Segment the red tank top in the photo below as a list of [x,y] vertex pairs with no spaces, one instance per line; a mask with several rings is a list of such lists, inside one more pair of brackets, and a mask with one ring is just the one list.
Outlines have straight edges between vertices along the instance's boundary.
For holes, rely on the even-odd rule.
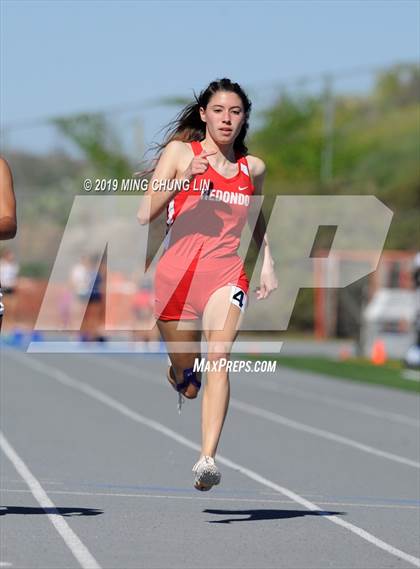
[[[237,155],[237,174],[230,178],[225,178],[209,165],[205,173],[194,177],[186,191],[177,192],[167,206],[167,233],[165,241],[165,252],[162,258],[177,267],[185,267],[200,254],[200,260],[208,264],[213,259],[236,257],[243,228],[247,220],[248,212],[254,190],[246,157]],[[191,146],[195,156],[204,150],[200,142],[192,141]]]

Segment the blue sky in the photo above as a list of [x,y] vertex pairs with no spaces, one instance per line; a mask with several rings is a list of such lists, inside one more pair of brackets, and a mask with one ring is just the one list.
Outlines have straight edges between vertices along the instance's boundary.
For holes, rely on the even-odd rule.
[[[199,90],[215,77],[228,76],[244,85],[258,101],[277,82],[286,82],[298,76],[315,76],[326,71],[337,73],[361,66],[374,67],[405,61],[415,61],[420,59],[420,3],[416,0],[353,0],[247,2],[237,1],[188,2],[173,0],[167,2],[129,1],[1,1],[1,122],[14,125],[28,119],[110,108],[121,104],[151,101],[167,95],[190,95],[193,89]],[[8,133],[7,141],[37,151],[47,146],[48,128],[22,128]],[[177,109],[142,108],[139,116],[143,123],[147,142]],[[365,88],[370,76],[357,74],[341,82],[336,87],[357,90]],[[136,118],[127,114],[126,122]]]

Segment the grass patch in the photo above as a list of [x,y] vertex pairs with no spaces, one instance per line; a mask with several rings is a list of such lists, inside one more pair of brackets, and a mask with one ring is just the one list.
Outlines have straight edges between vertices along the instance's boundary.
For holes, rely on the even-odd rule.
[[382,366],[378,366],[371,364],[368,360],[355,358],[344,361],[339,361],[324,357],[314,356],[281,356],[277,357],[266,355],[256,356],[246,356],[247,359],[263,359],[276,360],[279,365],[295,369],[319,373],[340,379],[351,380],[359,382],[380,385],[415,392],[420,392],[420,382],[415,381],[404,378],[403,373],[403,366],[401,362],[397,361],[391,361]]

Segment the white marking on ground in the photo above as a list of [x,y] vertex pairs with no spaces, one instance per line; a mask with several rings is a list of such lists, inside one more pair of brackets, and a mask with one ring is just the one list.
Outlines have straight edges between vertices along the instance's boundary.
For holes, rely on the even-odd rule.
[[281,385],[276,385],[264,380],[258,379],[257,384],[249,380],[243,381],[241,377],[241,382],[246,383],[247,386],[274,392],[282,393],[304,399],[320,402],[341,408],[375,417],[381,418],[415,427],[420,429],[420,422],[414,418],[409,417],[393,412],[383,411],[371,406],[363,404],[346,401],[341,399],[329,396],[316,394],[311,392],[295,389]]
[[40,484],[7,440],[0,430],[0,447],[11,462],[19,474],[25,481],[34,497],[44,511],[63,540],[83,569],[100,569],[100,566],[85,546],[63,518]]
[[[414,418],[409,417],[393,412],[383,411],[372,406],[342,400],[334,397],[321,395],[305,391],[279,385],[270,382],[259,378],[257,382],[241,377],[240,382],[248,387],[272,392],[283,393],[304,399],[316,401],[352,411],[412,426],[420,429],[420,421]],[[103,366],[110,367],[117,370],[118,368],[123,369],[129,374],[155,385],[162,386],[166,389],[166,385],[163,381],[158,381],[152,376],[146,376],[132,366],[107,358],[105,365],[102,359],[96,356],[90,356],[91,361],[93,359]]]
[[[76,389],[109,407],[116,410],[132,420],[150,428],[195,451],[200,452],[202,447],[157,421],[146,417],[135,411],[103,392],[69,376],[69,375],[54,367],[31,358],[29,362],[19,354],[13,352],[13,357],[31,369],[35,368],[64,385]],[[396,557],[404,560],[416,567],[420,567],[420,559],[403,551],[380,539],[363,529],[334,515],[322,514],[322,517],[339,526],[343,527],[359,537],[388,553]],[[255,481],[282,494],[311,511],[323,511],[319,506],[290,490],[277,484],[254,471],[239,464],[221,455],[218,455],[218,462],[237,471]]]
[[[361,451],[412,467],[419,469],[420,463],[411,459],[370,446],[353,439],[322,429],[317,428],[288,418],[273,412],[246,403],[235,398],[231,397],[230,404],[232,407],[254,415],[312,435],[328,439],[340,444],[346,445]],[[140,372],[135,372],[134,368],[117,362],[113,362],[107,361],[107,365],[109,364],[114,369],[120,368],[133,376],[144,378]],[[153,379],[149,379],[149,383],[158,383]],[[165,383],[159,382],[165,387]]]
[[[127,493],[105,492],[97,492],[75,491],[62,490],[58,491],[49,491],[49,494],[70,495],[112,497],[143,498],[169,499],[192,500],[199,499],[196,495],[192,496],[184,496],[163,494],[141,493]],[[419,506],[384,504],[375,504],[327,501],[317,501],[318,504],[343,507],[347,506],[369,508],[411,509],[418,510]],[[294,504],[293,500],[284,500],[264,498],[249,498],[233,497],[235,498],[224,497],[218,498],[204,495],[201,499],[212,501],[244,502],[261,503],[271,503]],[[20,493],[30,493],[30,490],[2,489],[1,492]]]
[[416,461],[391,453],[387,452],[346,437],[296,421],[287,418],[278,414],[241,401],[231,397],[230,403],[232,407],[248,413],[288,427],[330,440],[345,445],[355,448],[361,451],[419,469],[420,463]]
[[105,358],[105,362],[99,357],[95,355],[89,355],[89,360],[94,363],[98,363],[102,366],[107,368],[111,368],[118,372],[124,370],[128,374],[136,378],[156,386],[160,386],[163,385],[166,389],[167,385],[162,381],[157,381],[152,375],[142,374],[137,369],[130,365],[114,360],[109,357]]
[[[41,483],[45,483],[51,485],[63,485],[64,483],[62,482],[54,481],[50,479],[43,479],[39,478],[39,482]],[[1,482],[24,484],[24,480],[23,482],[22,479],[13,479],[2,477]]]

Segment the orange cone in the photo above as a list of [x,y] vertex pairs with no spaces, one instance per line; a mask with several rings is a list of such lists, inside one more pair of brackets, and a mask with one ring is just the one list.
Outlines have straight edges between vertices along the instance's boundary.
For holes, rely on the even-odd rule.
[[378,365],[382,365],[386,363],[387,358],[385,346],[383,340],[377,339],[374,343],[372,349],[371,356],[371,360],[373,364]]

